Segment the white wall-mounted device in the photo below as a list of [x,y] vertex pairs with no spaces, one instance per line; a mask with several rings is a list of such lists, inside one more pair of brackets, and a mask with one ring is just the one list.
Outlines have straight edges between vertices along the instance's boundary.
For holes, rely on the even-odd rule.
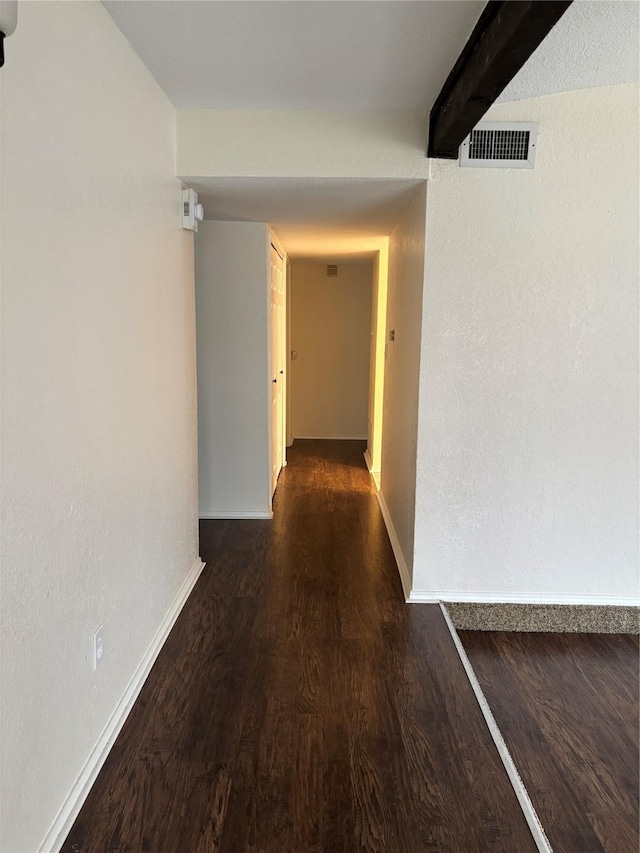
[[459,163],[460,167],[526,169],[533,169],[535,165],[535,157],[537,142],[537,125],[533,123],[517,122],[480,122],[460,146],[460,159]]
[[0,68],[4,63],[4,39],[13,34],[17,26],[17,0],[0,0]]
[[202,204],[198,203],[197,195],[193,189],[183,189],[181,194],[182,208],[182,228],[196,232],[198,231],[198,222],[204,220],[204,212]]

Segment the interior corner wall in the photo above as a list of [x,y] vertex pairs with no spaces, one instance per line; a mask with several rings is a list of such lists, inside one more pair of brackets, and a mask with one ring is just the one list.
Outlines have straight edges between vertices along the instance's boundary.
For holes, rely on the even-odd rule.
[[427,184],[423,183],[416,191],[413,201],[390,236],[388,277],[382,442],[380,486],[378,497],[395,553],[406,594],[410,592],[413,566],[416,466],[421,328],[424,270]]
[[434,162],[429,191],[420,399],[414,579],[414,596],[441,596],[461,600],[515,600],[553,602],[632,603],[638,595],[638,85],[628,84],[547,96],[493,106],[486,119],[538,122],[539,130],[535,170],[463,169],[456,163]]
[[[1,73],[1,193],[2,519],[1,620],[2,676],[1,851],[38,850],[179,592],[198,567],[193,237],[179,228],[180,185],[175,176],[175,111],[99,2],[20,3],[18,29],[6,43],[6,61]],[[103,623],[104,658],[96,672],[92,668],[92,634]]]
[[268,517],[270,513],[270,461],[269,436],[268,315],[269,284],[267,224],[262,223],[206,221],[201,223],[196,239],[196,304],[197,334],[199,480],[199,509],[201,517]]
[[290,364],[292,379],[292,430],[294,438],[322,438],[365,439],[367,432],[372,286],[372,264],[339,264],[337,278],[327,278],[327,264],[309,264],[293,262],[291,280],[291,348],[298,356]]

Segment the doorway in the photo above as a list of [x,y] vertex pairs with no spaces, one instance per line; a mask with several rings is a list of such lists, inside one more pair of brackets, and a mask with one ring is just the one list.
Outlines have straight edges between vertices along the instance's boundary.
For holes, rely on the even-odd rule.
[[295,259],[292,264],[289,292],[289,340],[290,398],[288,408],[288,445],[295,439],[335,439],[366,440],[365,460],[378,488],[381,464],[384,367],[384,351],[386,331],[388,240],[382,239],[377,250],[361,256],[343,257],[334,264],[331,258]]

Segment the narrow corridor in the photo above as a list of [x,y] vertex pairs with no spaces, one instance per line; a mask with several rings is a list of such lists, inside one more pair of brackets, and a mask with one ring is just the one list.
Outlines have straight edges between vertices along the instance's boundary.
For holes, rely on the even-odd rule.
[[528,853],[536,848],[470,686],[439,608],[435,605],[407,606],[371,480],[363,462],[363,441],[295,441],[276,491],[274,520],[201,522],[201,556],[207,565],[155,665],[64,846],[64,851],[99,851],[305,853],[309,851],[408,853],[415,851]]

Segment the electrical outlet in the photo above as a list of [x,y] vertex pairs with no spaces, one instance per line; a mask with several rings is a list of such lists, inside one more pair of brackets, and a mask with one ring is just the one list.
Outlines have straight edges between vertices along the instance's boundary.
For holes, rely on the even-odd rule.
[[93,669],[96,671],[104,656],[103,636],[103,627],[102,624],[94,631],[93,638]]

